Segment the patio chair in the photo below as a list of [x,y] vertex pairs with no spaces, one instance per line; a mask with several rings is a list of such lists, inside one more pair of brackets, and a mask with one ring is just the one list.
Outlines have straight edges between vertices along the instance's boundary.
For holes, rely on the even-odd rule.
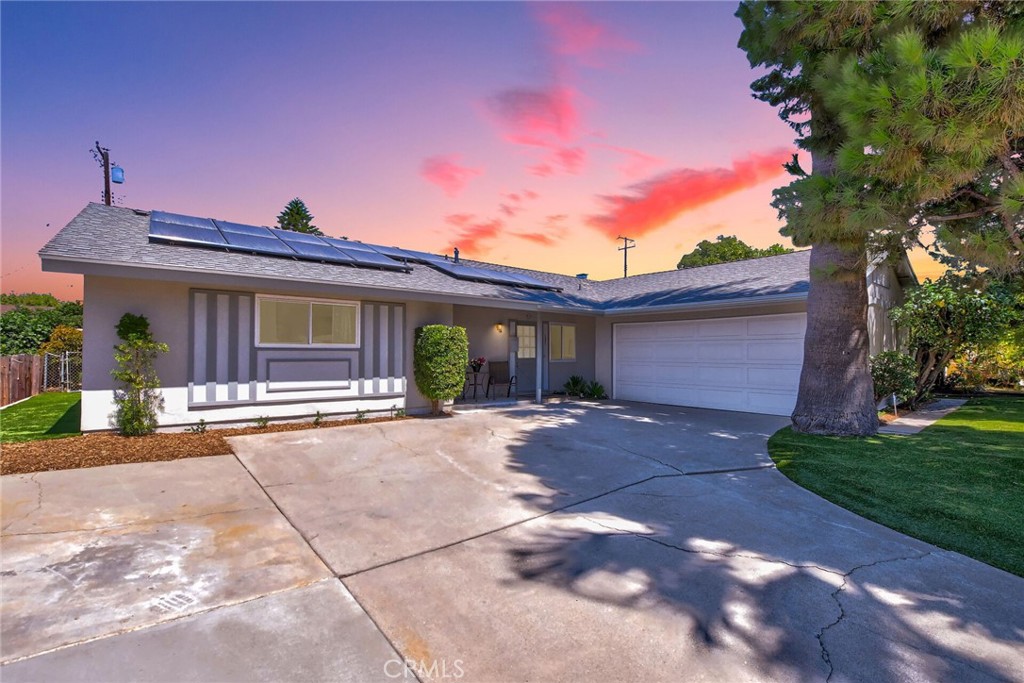
[[508,361],[488,361],[489,371],[485,396],[489,398],[489,393],[492,386],[500,385],[504,384],[508,386],[506,397],[510,397],[512,385],[517,385],[515,376],[509,376],[509,365]]

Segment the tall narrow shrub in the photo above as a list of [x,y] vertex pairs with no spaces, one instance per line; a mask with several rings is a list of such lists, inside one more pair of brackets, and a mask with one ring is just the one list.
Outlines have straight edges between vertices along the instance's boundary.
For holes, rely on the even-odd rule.
[[157,425],[157,414],[163,407],[163,399],[159,392],[160,382],[154,367],[156,356],[169,350],[167,344],[155,341],[149,327],[149,321],[145,316],[125,313],[116,326],[117,334],[122,342],[114,347],[114,356],[117,366],[110,374],[121,384],[114,390],[115,420],[118,431],[124,436],[134,436],[152,433]]
[[468,351],[468,340],[465,328],[456,326],[436,325],[427,325],[417,329],[415,334],[414,357],[414,375],[416,384],[420,392],[431,401],[432,413],[436,415],[441,412],[440,407],[442,401],[455,399],[462,390],[469,358]]

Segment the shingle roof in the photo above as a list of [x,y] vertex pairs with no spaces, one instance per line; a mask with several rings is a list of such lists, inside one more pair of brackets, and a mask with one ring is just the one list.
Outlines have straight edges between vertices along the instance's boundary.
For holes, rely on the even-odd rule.
[[149,212],[90,203],[38,252],[43,259],[130,266],[281,279],[333,285],[431,293],[441,298],[448,296],[477,297],[490,301],[597,312],[651,306],[680,305],[806,292],[808,288],[809,251],[705,267],[662,272],[604,281],[580,280],[575,277],[496,264],[466,261],[467,265],[478,265],[505,272],[525,274],[562,288],[562,293],[455,279],[426,265],[410,264],[411,272],[396,272],[157,243],[149,241]]

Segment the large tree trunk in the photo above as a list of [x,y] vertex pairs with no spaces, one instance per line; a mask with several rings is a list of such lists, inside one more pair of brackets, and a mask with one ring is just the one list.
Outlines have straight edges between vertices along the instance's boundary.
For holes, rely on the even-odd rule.
[[804,344],[804,357],[797,404],[792,415],[793,428],[800,433],[865,436],[877,433],[878,424],[869,365],[869,340],[867,328],[867,293],[865,245],[818,244],[812,247],[810,263],[810,288],[807,305],[807,329]]

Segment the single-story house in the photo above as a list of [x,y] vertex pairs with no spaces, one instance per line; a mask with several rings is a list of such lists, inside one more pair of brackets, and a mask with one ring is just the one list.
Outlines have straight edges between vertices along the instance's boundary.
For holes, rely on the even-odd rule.
[[[520,393],[540,397],[542,391],[558,391],[572,374],[599,381],[614,399],[786,415],[794,408],[802,360],[809,281],[809,252],[599,281],[330,238],[324,238],[178,214],[90,204],[39,251],[45,271],[83,274],[85,307],[82,430],[110,429],[113,410],[115,325],[125,312],[147,315],[156,338],[171,348],[156,361],[165,402],[161,425],[277,418],[390,410],[425,411],[430,403],[416,390],[412,367],[414,329],[425,324],[453,324],[467,328],[471,356],[509,363]],[[881,261],[869,272],[871,352],[897,347],[897,336],[884,310],[903,300],[903,288],[916,280],[907,261],[895,267]]]

